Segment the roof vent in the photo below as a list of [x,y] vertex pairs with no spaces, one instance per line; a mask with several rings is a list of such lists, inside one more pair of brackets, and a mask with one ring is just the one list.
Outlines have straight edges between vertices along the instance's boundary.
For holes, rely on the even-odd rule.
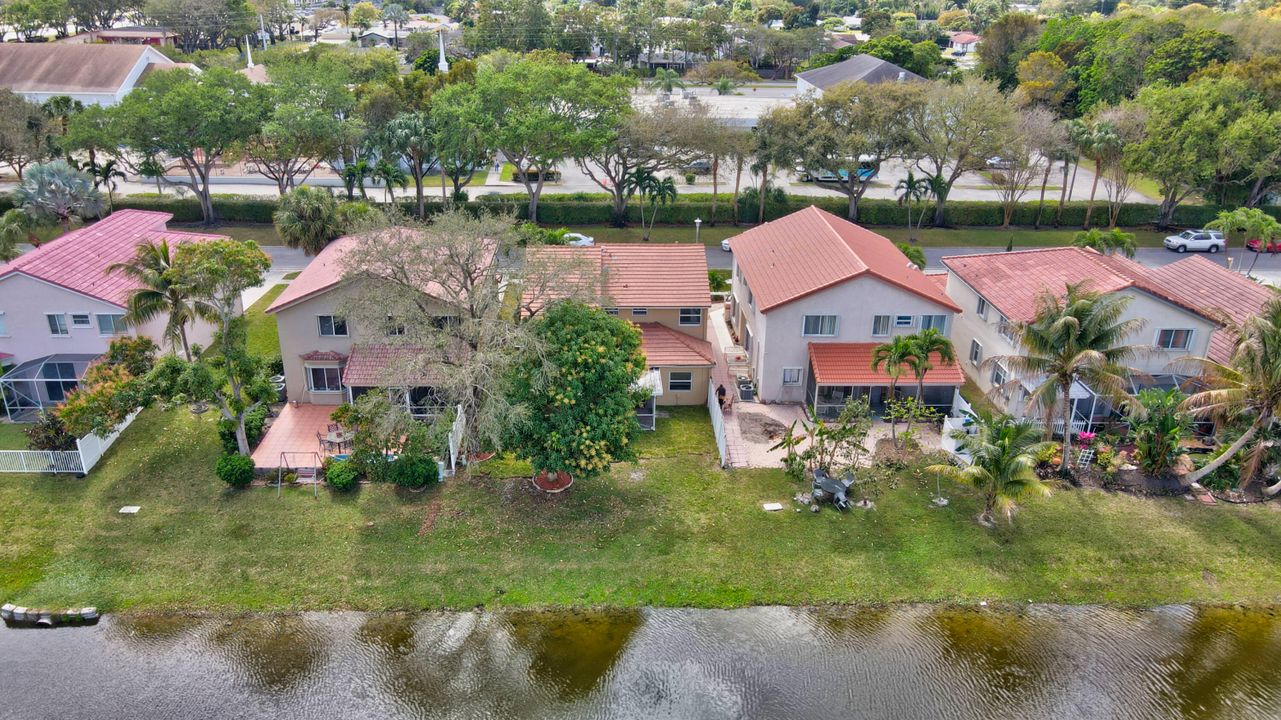
[[906,81],[907,77],[907,71],[900,71],[898,74],[898,82],[902,83]]

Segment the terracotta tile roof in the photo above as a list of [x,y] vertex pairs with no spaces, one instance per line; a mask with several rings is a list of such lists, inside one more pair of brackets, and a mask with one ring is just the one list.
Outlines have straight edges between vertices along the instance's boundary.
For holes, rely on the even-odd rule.
[[642,349],[650,367],[691,367],[714,366],[714,362],[711,343],[691,336],[661,324],[659,323],[639,323],[642,333]]
[[950,36],[950,40],[955,43],[962,44],[969,44],[979,42],[982,38],[980,36],[970,32],[956,32]]
[[948,273],[946,272],[926,272],[926,277],[933,281],[942,289],[946,292]]
[[690,244],[631,244],[611,243],[588,247],[542,246],[529,249],[526,262],[549,262],[558,259],[577,259],[582,265],[581,277],[567,278],[567,284],[597,282],[596,270],[600,273],[603,301],[617,307],[675,308],[686,307],[711,307],[705,246]]
[[[807,344],[815,383],[835,385],[889,385],[890,379],[883,366],[880,370],[873,370],[872,363],[877,343],[811,343]],[[933,386],[948,386],[964,384],[964,374],[956,363],[944,363],[935,352],[930,358],[934,368],[926,372],[923,384]],[[915,384],[912,372],[905,366],[899,380],[899,384]]]
[[123,308],[132,292],[138,288],[138,283],[123,273],[109,273],[108,269],[112,264],[131,261],[136,256],[136,248],[145,243],[166,240],[172,246],[183,243],[226,238],[217,235],[166,230],[166,224],[173,216],[168,213],[134,210],[120,210],[95,223],[73,231],[22,255],[0,268],[0,279],[13,274],[22,273]]
[[116,93],[123,87],[130,73],[144,54],[157,52],[144,45],[106,44],[18,43],[2,43],[0,47],[0,87],[6,87],[16,92],[93,93]]
[[424,385],[431,385],[440,379],[433,373],[417,368],[415,360],[422,351],[417,347],[377,344],[373,345],[359,345],[354,347],[345,367],[342,380],[344,385],[355,387],[412,387]]
[[767,311],[845,281],[867,275],[895,285],[954,311],[960,310],[937,284],[908,261],[889,239],[815,207],[811,206],[785,217],[753,228],[730,239],[737,266],[750,287],[760,310]]
[[[1277,296],[1277,291],[1201,257],[1193,256],[1162,267],[1149,270],[1146,277],[1152,284],[1163,288],[1170,296],[1178,298],[1184,305],[1201,309],[1202,314],[1207,312],[1228,319],[1235,325],[1241,324],[1248,318],[1258,314],[1265,303]],[[1226,362],[1230,357],[1237,339],[1234,332],[1221,328],[1212,336],[1208,355],[1215,361]]]

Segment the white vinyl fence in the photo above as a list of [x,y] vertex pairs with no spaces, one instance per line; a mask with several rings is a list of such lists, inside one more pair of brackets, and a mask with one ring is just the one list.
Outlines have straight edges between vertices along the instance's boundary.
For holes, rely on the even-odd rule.
[[725,422],[722,410],[716,396],[715,381],[709,381],[707,405],[714,433],[720,460],[721,467],[726,467],[728,461]]
[[77,450],[67,451],[0,450],[0,473],[66,473],[83,475],[89,472],[118,438],[122,431],[130,425],[137,416],[138,411],[134,411],[106,437],[90,434],[76,441]]

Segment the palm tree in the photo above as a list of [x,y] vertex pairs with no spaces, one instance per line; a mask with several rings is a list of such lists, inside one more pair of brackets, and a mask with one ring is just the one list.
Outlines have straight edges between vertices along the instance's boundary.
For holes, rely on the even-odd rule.
[[915,351],[907,362],[915,377],[917,384],[917,400],[923,399],[923,385],[925,374],[935,366],[930,362],[931,355],[937,355],[940,362],[950,364],[956,361],[955,350],[952,342],[940,331],[936,328],[930,327],[908,337],[915,347]]
[[[898,381],[903,371],[903,366],[914,361],[918,350],[916,343],[908,336],[900,335],[893,338],[890,342],[879,344],[874,350],[872,365],[872,371],[879,371],[883,368],[890,379],[888,402],[896,397],[896,389]],[[890,418],[891,426],[891,437],[897,442],[896,428],[898,416],[891,414]]]
[[1045,414],[1045,431],[1047,439],[1052,432],[1054,415],[1060,411],[1063,424],[1061,472],[1067,474],[1070,462],[1072,407],[1069,391],[1078,381],[1118,403],[1129,400],[1127,363],[1141,351],[1140,347],[1126,343],[1127,338],[1142,329],[1144,322],[1138,318],[1124,319],[1130,297],[1084,290],[1082,284],[1068,284],[1064,296],[1060,297],[1047,290],[1037,297],[1035,318],[1030,322],[1016,324],[1015,335],[1024,354],[989,358],[982,365],[1001,364],[1022,379],[1039,384],[1029,393],[1029,402],[1039,405]]
[[374,179],[383,183],[386,196],[389,203],[394,201],[393,187],[404,188],[408,186],[409,176],[398,164],[381,158],[374,167],[371,175]]
[[1095,228],[1076,233],[1073,240],[1073,246],[1093,249],[1105,255],[1120,254],[1132,259],[1135,255],[1137,247],[1134,234],[1124,232],[1116,228],[1105,230]]
[[83,218],[101,214],[101,198],[90,177],[74,168],[64,160],[59,159],[30,167],[19,186],[18,193],[21,206],[36,217],[46,217],[61,223],[65,232],[69,232],[72,216]]
[[[1187,476],[1187,482],[1194,483],[1212,473],[1232,458],[1254,439],[1260,430],[1270,427],[1281,413],[1281,298],[1274,298],[1267,303],[1258,315],[1249,318],[1237,330],[1240,338],[1228,363],[1220,363],[1207,359],[1193,360],[1201,369],[1201,378],[1208,388],[1188,396],[1181,407],[1195,415],[1223,421],[1249,421],[1247,428],[1223,453],[1200,469]],[[1242,485],[1253,477],[1271,443],[1263,440],[1255,443],[1241,474]],[[1281,491],[1281,481],[1264,489],[1269,496]]]
[[684,88],[685,84],[676,71],[666,68],[657,68],[655,72],[654,76],[650,83],[651,87],[661,92],[670,93],[677,88]]
[[999,510],[1009,521],[1016,507],[1015,500],[1022,495],[1050,495],[1049,489],[1035,474],[1036,455],[1047,443],[1039,438],[1040,433],[1034,425],[1016,420],[1006,415],[993,415],[984,409],[971,414],[974,432],[970,435],[958,430],[958,449],[970,455],[971,463],[963,468],[950,465],[932,465],[927,470],[957,482],[973,485],[984,493],[984,507],[976,521],[989,528],[995,524],[994,513]]
[[723,77],[714,81],[710,86],[713,90],[719,96],[736,95],[739,82],[727,77]]
[[185,357],[189,362],[192,358],[186,331],[187,324],[199,318],[217,318],[217,312],[213,307],[193,297],[183,285],[177,281],[173,268],[173,255],[166,240],[153,243],[145,243],[137,247],[135,258],[129,262],[112,264],[107,273],[121,273],[134,280],[139,286],[128,298],[125,319],[126,323],[136,326],[167,315],[164,336],[174,347],[181,346]]
[[[912,219],[912,212],[914,204],[930,196],[930,184],[928,180],[916,177],[910,169],[906,177],[898,182],[895,188],[898,205],[907,207],[907,228],[909,232],[909,241],[916,242],[916,237]],[[922,210],[920,222],[923,222],[924,210]]]
[[117,187],[115,179],[126,180],[127,176],[120,170],[117,159],[111,159],[90,168],[90,173],[93,178],[95,188],[104,184],[108,191],[108,213],[114,212],[114,191]]
[[[1206,224],[1206,228],[1219,230],[1223,232],[1226,244],[1230,247],[1234,239],[1240,240],[1240,249],[1237,256],[1245,252],[1246,240],[1259,239],[1262,244],[1259,251],[1265,250],[1269,240],[1281,233],[1281,225],[1270,215],[1260,209],[1243,207],[1228,211],[1220,211],[1215,220]],[[1249,272],[1252,272],[1254,264],[1252,263]],[[1255,259],[1257,263],[1257,252]]]
[[342,224],[339,218],[337,204],[332,195],[325,190],[300,185],[281,199],[279,209],[273,213],[273,222],[280,236],[290,248],[302,248],[307,255],[315,255],[342,232]]
[[1122,139],[1110,122],[1099,122],[1089,127],[1087,131],[1077,137],[1081,153],[1095,162],[1094,176],[1083,227],[1088,230],[1093,211],[1099,179],[1103,175],[1105,168],[1115,157],[1123,145]]
[[383,6],[382,13],[382,18],[384,25],[388,22],[392,23],[394,35],[393,43],[393,47],[399,47],[399,41],[398,32],[399,28],[410,20],[409,14],[402,5],[395,3],[389,3]]
[[352,189],[357,187],[362,199],[367,199],[367,194],[364,182],[372,175],[373,168],[366,158],[360,158],[343,166],[342,176],[347,189],[348,200],[353,199]]
[[138,173],[140,177],[150,178],[154,178],[156,183],[157,194],[163,196],[162,186],[161,184],[165,171],[163,164],[158,161],[154,156],[150,156],[143,159],[138,165]]
[[[664,205],[670,202],[674,202],[677,196],[677,189],[675,183],[671,177],[659,178],[652,172],[648,170],[637,170],[629,181],[640,195],[642,200],[641,217],[644,241],[648,241],[656,219],[659,205]],[[652,210],[651,219],[646,226],[644,210],[647,200]]]

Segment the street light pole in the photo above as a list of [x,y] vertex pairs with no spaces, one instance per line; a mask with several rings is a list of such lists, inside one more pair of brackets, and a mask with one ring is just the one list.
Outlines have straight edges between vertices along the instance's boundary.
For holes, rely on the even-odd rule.
[[700,234],[702,219],[697,217],[694,222],[696,229],[696,243],[701,244]]

